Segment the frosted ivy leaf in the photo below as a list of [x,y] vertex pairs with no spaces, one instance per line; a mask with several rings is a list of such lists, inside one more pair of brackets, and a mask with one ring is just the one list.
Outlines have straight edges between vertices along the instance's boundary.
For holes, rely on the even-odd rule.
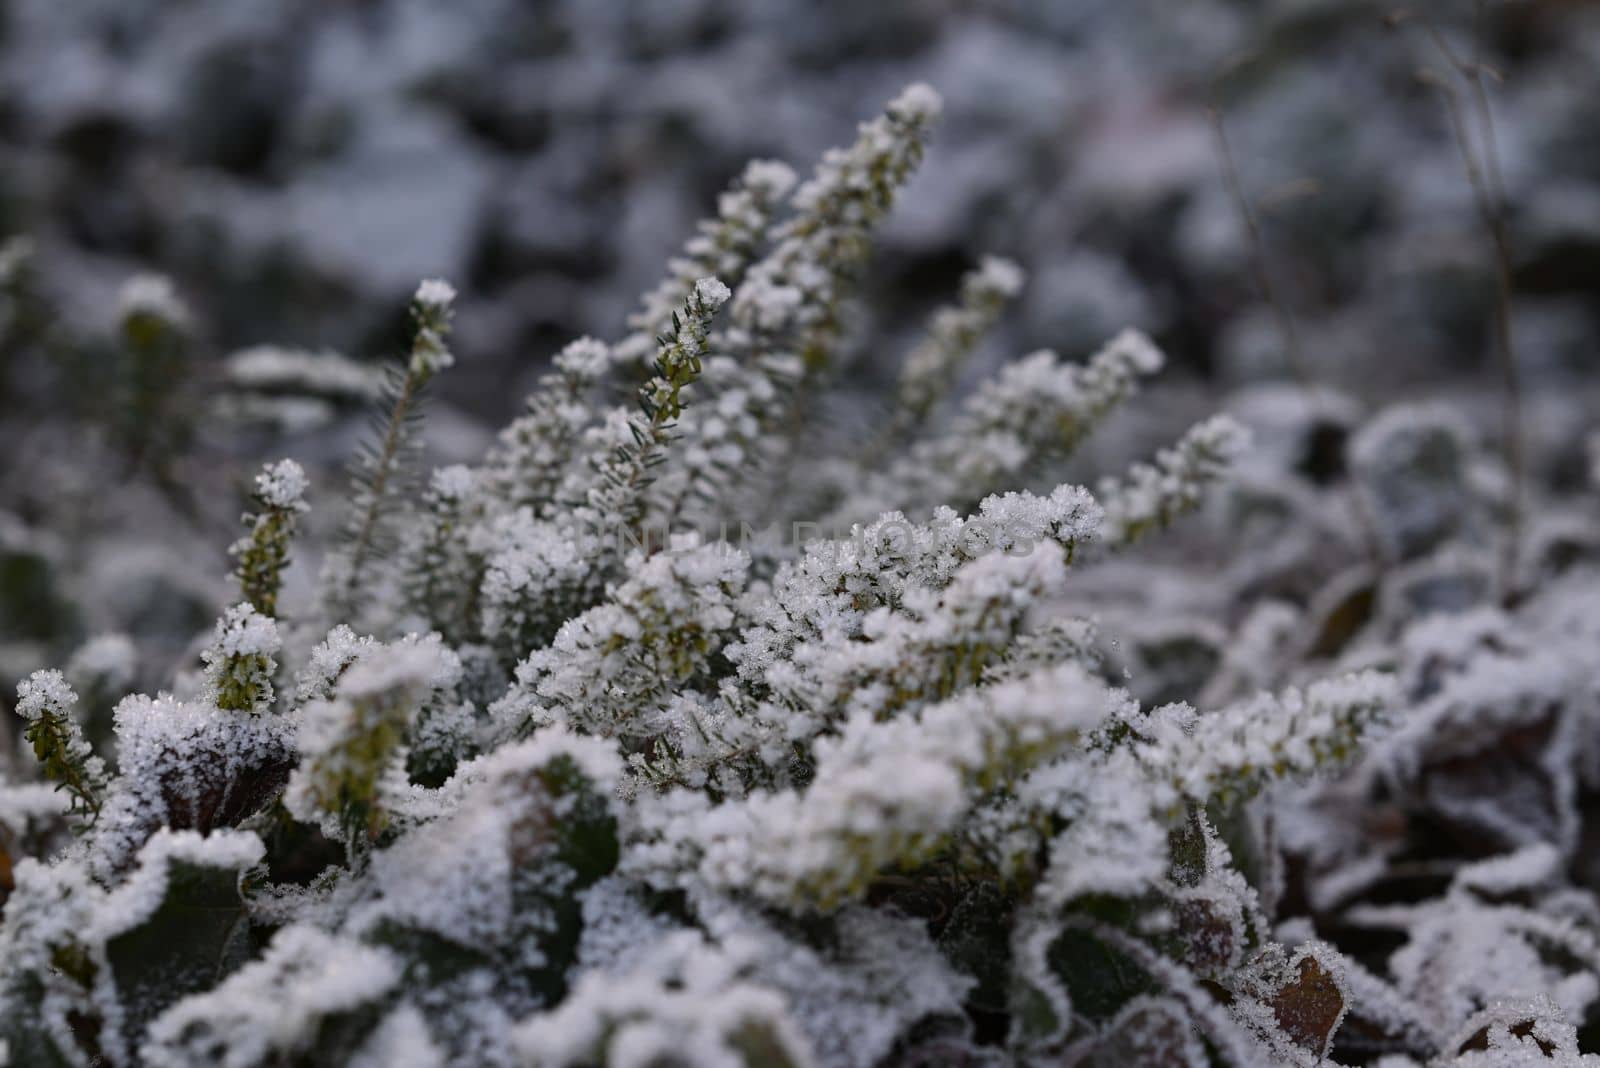
[[[83,937],[96,960],[94,997],[107,1026],[99,1038],[110,1057],[126,1061],[142,1041],[146,1024],[186,994],[203,990],[245,961],[254,948],[248,934],[239,886],[242,873],[258,864],[266,853],[262,841],[250,832],[222,830],[203,836],[193,831],[161,830],[140,850],[134,872],[103,899]],[[169,957],[172,944],[181,941],[191,953],[186,959]]]
[[158,827],[201,831],[236,824],[277,794],[294,762],[292,729],[274,716],[237,716],[202,702],[183,702],[167,696],[152,698],[140,695],[124,699],[114,711],[120,766],[94,834],[95,861],[114,869],[122,866]]
[[141,1056],[151,1068],[188,1068],[198,1062],[240,1068],[271,1064],[281,1058],[312,1052],[324,1021],[378,1003],[401,981],[401,963],[388,951],[331,935],[312,927],[291,925],[277,932],[260,959],[245,966],[209,991],[182,1000],[153,1022]]
[[744,953],[751,979],[782,994],[787,1012],[820,1063],[841,1068],[870,1068],[890,1053],[901,1036],[957,1019],[974,980],[953,970],[919,921],[867,908],[847,907],[807,940],[735,902],[707,898],[700,902],[700,912],[710,932],[723,945]]

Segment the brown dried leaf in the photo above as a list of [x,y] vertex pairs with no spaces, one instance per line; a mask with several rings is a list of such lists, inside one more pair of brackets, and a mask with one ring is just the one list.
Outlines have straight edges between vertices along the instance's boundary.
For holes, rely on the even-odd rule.
[[1295,1044],[1319,1054],[1326,1052],[1345,1008],[1343,993],[1331,973],[1313,956],[1305,956],[1298,961],[1298,977],[1277,991],[1269,1002],[1279,1027]]

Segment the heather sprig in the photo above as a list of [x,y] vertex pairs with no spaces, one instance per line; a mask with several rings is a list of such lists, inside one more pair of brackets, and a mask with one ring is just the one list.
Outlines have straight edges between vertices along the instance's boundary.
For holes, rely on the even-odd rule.
[[274,699],[273,678],[277,668],[276,656],[282,645],[276,622],[246,601],[231,607],[217,623],[211,644],[202,652],[207,690],[218,709],[259,715],[271,709]]
[[784,348],[799,355],[808,374],[824,366],[839,327],[839,299],[870,251],[870,231],[887,214],[897,194],[923,158],[928,137],[943,105],[938,93],[924,84],[910,86],[887,105],[882,115],[860,126],[856,142],[847,149],[828,150],[812,176],[793,193],[794,215],[774,229],[772,250],[751,268],[731,310],[735,331],[730,338],[738,348],[760,354]]
[[340,547],[328,555],[324,564],[322,597],[326,614],[337,620],[361,610],[373,580],[367,572],[373,561],[393,548],[392,511],[401,493],[406,464],[417,444],[416,436],[423,393],[434,375],[455,363],[447,344],[454,313],[455,289],[448,282],[430,278],[419,285],[411,301],[412,343],[405,365],[391,374],[382,402],[388,413],[377,426],[378,438],[362,448],[352,466],[351,512]]
[[435,470],[422,497],[422,507],[406,540],[399,566],[403,607],[455,642],[465,641],[476,631],[475,604],[476,583],[482,578],[480,560],[464,542],[477,487],[478,472],[461,464]]
[[617,347],[623,360],[645,361],[650,357],[657,337],[671,327],[674,314],[683,306],[700,278],[715,277],[731,287],[737,287],[765,240],[775,214],[797,179],[792,169],[781,161],[759,160],[750,162],[731,186],[719,196],[717,216],[698,223],[696,235],[687,242],[681,254],[668,262],[667,276],[643,298],[641,309],[629,317],[628,324],[633,332]]
[[480,506],[486,510],[511,510],[524,505],[546,513],[556,504],[563,477],[581,443],[583,433],[595,417],[590,395],[611,365],[613,352],[605,343],[585,336],[567,344],[553,359],[554,370],[542,377],[526,403],[525,412],[501,431],[479,478]]
[[1008,365],[964,402],[947,427],[926,434],[884,468],[863,478],[855,492],[837,507],[829,525],[863,521],[883,511],[900,510],[914,515],[941,505],[962,509],[971,507],[999,486],[1015,486],[1041,465],[1063,462],[1088,435],[1136,389],[1140,380],[1159,371],[1166,358],[1144,334],[1130,330],[1116,335],[1082,365],[1064,362],[1054,352],[1038,351]]
[[654,375],[638,389],[635,412],[619,405],[587,432],[587,450],[576,454],[558,495],[566,506],[545,515],[528,506],[489,516],[481,529],[485,563],[478,601],[482,630],[489,643],[501,651],[508,668],[530,649],[549,640],[563,622],[599,601],[631,546],[648,546],[648,492],[677,441],[676,424],[688,401],[686,393],[700,378],[712,318],[729,297],[727,288],[711,277],[699,281],[659,341]]
[[1179,517],[1196,508],[1204,498],[1206,488],[1227,475],[1233,461],[1249,445],[1249,432],[1229,416],[1215,416],[1189,429],[1176,444],[1159,452],[1152,464],[1136,464],[1123,479],[1104,479],[1097,490],[1106,510],[1106,542],[1114,548],[1128,547],[1155,531],[1166,528]]
[[623,417],[628,439],[614,442],[608,455],[596,463],[594,483],[587,492],[587,502],[603,524],[637,532],[645,510],[644,492],[653,478],[652,469],[661,465],[686,401],[684,393],[701,375],[712,319],[731,295],[728,287],[713,277],[699,278],[659,339],[653,376],[637,391],[638,414]]
[[797,437],[808,421],[808,407],[829,370],[842,329],[845,299],[871,252],[873,234],[920,163],[943,101],[931,87],[916,83],[889,102],[882,115],[859,126],[857,140],[847,149],[831,149],[791,197],[793,213],[771,229],[772,249],[749,269],[732,302],[729,328],[719,333],[714,350],[735,357],[719,387],[730,408],[689,424],[685,433],[689,450],[699,446],[708,459],[673,499],[669,515],[687,498],[719,497],[723,506],[713,518],[724,519],[730,507],[766,514],[757,476],[778,472],[773,481],[782,483],[793,463]]
[[946,398],[963,366],[985,334],[999,318],[1007,303],[1020,292],[1026,275],[1016,264],[999,257],[985,257],[977,268],[962,276],[959,304],[941,307],[931,316],[924,339],[907,356],[899,376],[890,423],[883,436],[887,443],[899,443],[919,431],[939,404]]
[[59,670],[36,671],[18,686],[16,712],[26,723],[24,735],[44,776],[70,797],[70,814],[86,817],[90,825],[98,817],[107,783],[105,763],[92,749],[73,716],[72,710],[78,699]]
[[230,546],[230,554],[236,558],[235,576],[239,584],[242,597],[264,616],[276,617],[283,573],[289,562],[289,551],[300,516],[309,509],[303,497],[307,483],[303,469],[293,460],[286,459],[268,465],[257,475],[252,496],[257,510],[242,517],[250,532]]

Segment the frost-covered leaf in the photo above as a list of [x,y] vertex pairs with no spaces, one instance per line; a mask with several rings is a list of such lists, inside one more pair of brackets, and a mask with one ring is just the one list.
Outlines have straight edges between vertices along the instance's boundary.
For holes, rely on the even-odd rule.
[[138,1048],[146,1024],[186,995],[210,989],[248,961],[256,948],[241,895],[240,880],[244,870],[255,865],[264,854],[260,841],[249,833],[220,831],[205,839],[191,832],[159,833],[139,852],[139,867],[105,901],[91,937],[104,940],[104,961],[119,1013],[105,1022],[122,1028],[126,1049]]

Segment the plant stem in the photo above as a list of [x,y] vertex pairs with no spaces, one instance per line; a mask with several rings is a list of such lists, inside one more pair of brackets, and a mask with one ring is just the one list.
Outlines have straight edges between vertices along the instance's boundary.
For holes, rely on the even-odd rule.
[[1273,282],[1268,266],[1265,245],[1255,211],[1243,187],[1228,141],[1220,108],[1214,103],[1206,109],[1224,182],[1244,224],[1251,247],[1252,270],[1263,297],[1273,309],[1283,341],[1285,361],[1292,375],[1304,386],[1310,386],[1309,378],[1302,356],[1296,324],[1293,316]]

